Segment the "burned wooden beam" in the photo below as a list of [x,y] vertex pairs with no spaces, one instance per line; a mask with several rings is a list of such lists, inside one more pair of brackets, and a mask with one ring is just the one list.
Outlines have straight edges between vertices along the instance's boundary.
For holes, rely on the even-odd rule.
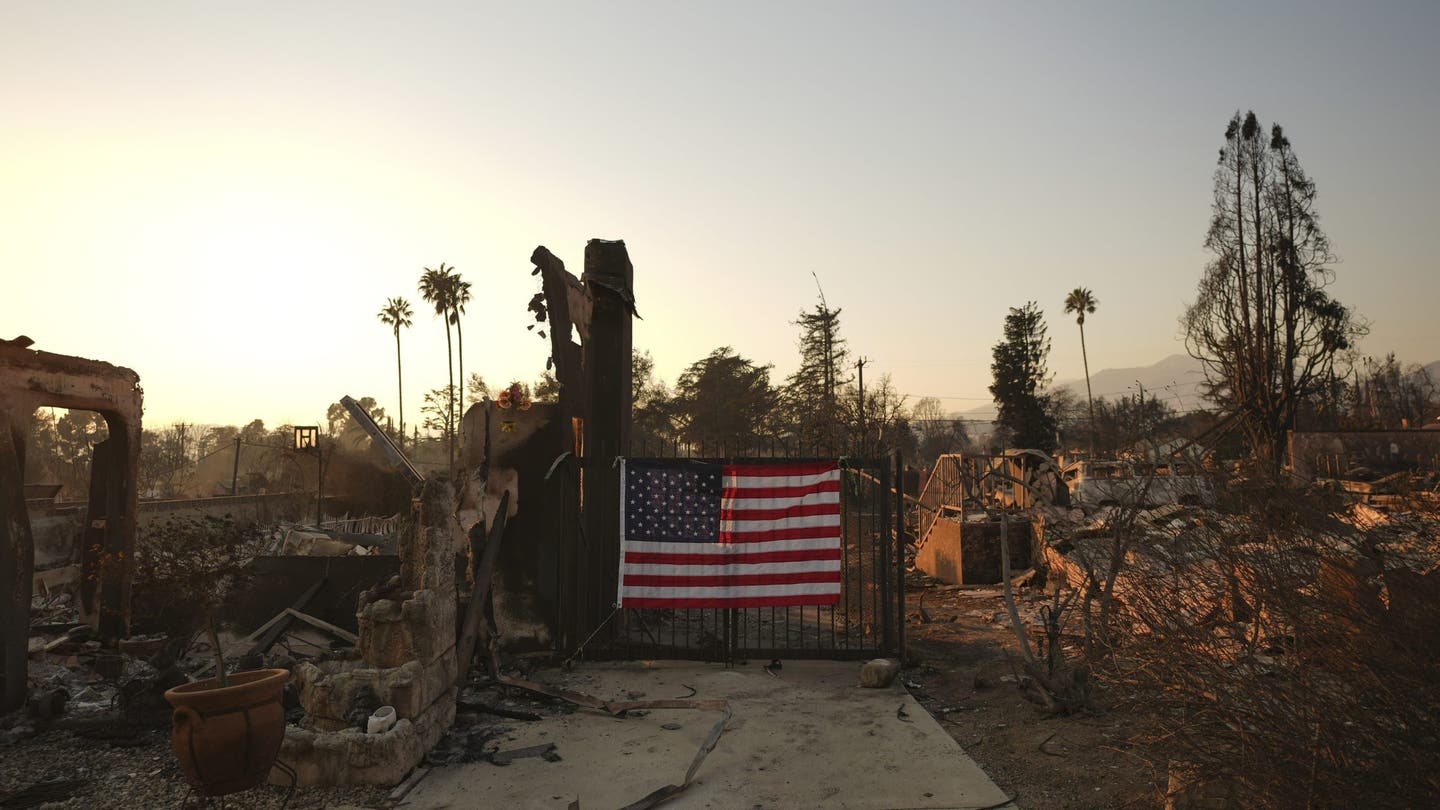
[[248,652],[248,656],[263,655],[288,631],[290,625],[299,613],[305,609],[318,593],[327,580],[323,578],[313,583],[296,601],[293,605],[280,613],[253,634],[257,639]]
[[589,240],[586,247],[584,280],[593,302],[589,335],[584,344],[585,399],[583,477],[584,530],[590,557],[587,566],[598,576],[580,578],[586,590],[580,594],[581,604],[594,613],[582,619],[584,631],[598,627],[615,601],[618,578],[619,478],[613,467],[616,458],[629,452],[632,403],[632,352],[633,270],[624,241]]
[[21,443],[16,430],[0,420],[0,714],[21,708],[26,702],[29,618],[34,558],[34,544],[23,491],[23,458],[20,451]]
[[[560,383],[559,401],[563,418],[567,420],[580,415],[580,404],[586,400],[582,370],[582,349],[572,339],[573,324],[570,302],[575,290],[582,287],[580,280],[568,271],[562,261],[542,245],[533,250],[531,260],[541,274],[542,291],[546,304],[546,317],[549,324],[548,332],[556,380]],[[588,324],[583,324],[582,334],[588,333]]]
[[311,615],[292,608],[287,608],[285,612],[292,618],[309,625],[353,646],[358,645],[359,639],[357,635]]
[[473,556],[471,576],[473,583],[471,598],[456,646],[457,654],[457,676],[455,682],[457,686],[463,685],[468,675],[478,643],[482,638],[482,626],[485,622],[484,606],[489,602],[495,564],[498,557],[506,523],[510,492],[502,493],[495,515],[491,516],[486,537],[486,544],[480,557]]

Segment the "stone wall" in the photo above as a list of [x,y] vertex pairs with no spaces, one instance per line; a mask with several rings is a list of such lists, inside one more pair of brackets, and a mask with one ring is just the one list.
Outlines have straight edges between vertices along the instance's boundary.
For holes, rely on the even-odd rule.
[[[300,786],[399,783],[422,759],[454,720],[457,678],[455,572],[454,550],[458,541],[452,485],[444,479],[431,479],[424,484],[417,505],[417,530],[401,539],[399,585],[372,598],[362,598],[357,613],[359,643],[355,656],[347,660],[301,663],[293,673],[305,716],[299,725],[288,727],[279,760],[296,771]],[[399,719],[392,729],[370,735],[359,727],[354,709],[363,697],[394,708]],[[288,776],[276,770],[270,777],[273,784],[288,784]]]

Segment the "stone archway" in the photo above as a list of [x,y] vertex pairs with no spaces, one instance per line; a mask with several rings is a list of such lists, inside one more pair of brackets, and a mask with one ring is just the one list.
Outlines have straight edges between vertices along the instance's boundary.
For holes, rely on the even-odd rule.
[[86,526],[81,552],[82,579],[79,599],[82,615],[99,629],[103,643],[111,644],[128,633],[137,505],[137,480],[144,395],[135,371],[95,360],[31,350],[31,341],[23,336],[10,341],[0,340],[0,713],[20,707],[25,702],[30,606],[35,551],[23,486],[29,421],[38,407],[57,407],[98,412],[106,421],[110,437],[94,447]]

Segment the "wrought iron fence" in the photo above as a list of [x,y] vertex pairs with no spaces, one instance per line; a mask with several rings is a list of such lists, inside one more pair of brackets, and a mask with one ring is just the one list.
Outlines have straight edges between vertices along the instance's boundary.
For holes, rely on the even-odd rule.
[[[583,561],[574,568],[579,578],[592,580],[575,589],[582,603],[572,614],[576,623],[565,636],[580,640],[585,657],[616,659],[681,659],[731,662],[740,659],[857,659],[896,654],[903,646],[903,510],[898,486],[899,458],[841,459],[841,593],[836,605],[741,608],[620,608],[615,604],[620,540],[618,524],[603,537],[581,539]],[[705,448],[675,443],[636,443],[634,460],[689,459],[701,462],[762,464],[830,460],[799,455],[797,445],[778,439],[751,443],[742,454],[704,454]],[[589,465],[586,474],[620,475],[617,465]]]

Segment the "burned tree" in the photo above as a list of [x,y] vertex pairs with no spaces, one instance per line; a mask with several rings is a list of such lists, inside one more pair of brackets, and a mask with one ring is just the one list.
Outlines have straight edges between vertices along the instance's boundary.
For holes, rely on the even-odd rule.
[[1188,351],[1205,365],[1209,397],[1236,414],[1258,463],[1272,471],[1279,470],[1286,432],[1292,429],[1301,401],[1318,393],[1333,373],[1338,354],[1351,346],[1364,329],[1346,307],[1325,293],[1332,280],[1334,257],[1315,210],[1316,185],[1305,173],[1280,125],[1275,125],[1267,136],[1253,111],[1242,118],[1238,113],[1229,121],[1215,176],[1211,225],[1204,245],[1215,256],[1201,278],[1196,298],[1181,318]]

